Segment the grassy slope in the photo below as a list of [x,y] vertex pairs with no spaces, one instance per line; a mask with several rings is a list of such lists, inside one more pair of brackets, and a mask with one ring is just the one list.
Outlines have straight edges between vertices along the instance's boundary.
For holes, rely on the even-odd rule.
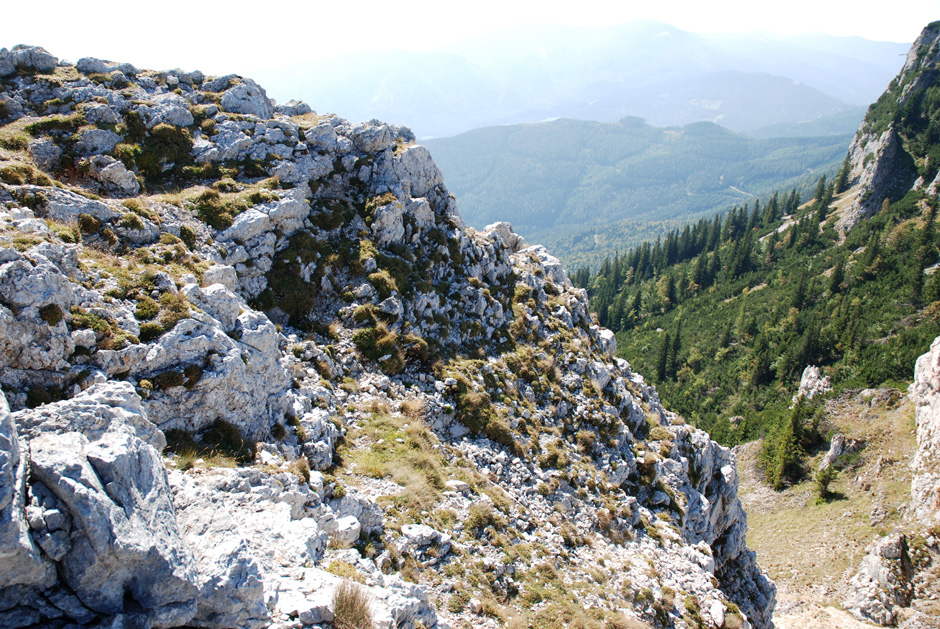
[[[852,392],[827,400],[823,431],[862,441],[865,447],[856,455],[849,455],[839,464],[840,474],[830,488],[835,497],[829,501],[820,500],[814,483],[807,480],[776,493],[765,482],[757,464],[758,441],[736,448],[741,481],[740,496],[749,516],[748,545],[758,553],[759,562],[778,586],[778,609],[774,619],[779,629],[843,629],[870,626],[857,621],[841,609],[849,579],[857,572],[867,547],[876,537],[896,531],[906,532],[914,545],[921,531],[903,518],[903,509],[910,497],[911,464],[915,451],[913,406],[901,390],[880,388],[873,396]],[[919,600],[913,608],[935,615],[939,611],[935,601]],[[808,469],[816,469],[826,451],[819,449],[806,462]]]

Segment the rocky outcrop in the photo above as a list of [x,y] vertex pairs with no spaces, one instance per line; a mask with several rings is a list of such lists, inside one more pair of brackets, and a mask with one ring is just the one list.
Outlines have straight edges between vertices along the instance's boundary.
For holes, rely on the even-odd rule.
[[809,365],[803,371],[797,393],[792,397],[795,404],[800,397],[811,399],[818,395],[822,395],[832,390],[829,376],[822,376],[818,367]]
[[851,439],[847,439],[843,434],[834,434],[830,441],[830,446],[819,465],[818,470],[823,471],[835,466],[844,456],[857,452],[862,448],[863,444],[857,440]]
[[894,127],[890,127],[876,137],[865,134],[857,135],[849,149],[849,156],[851,165],[850,178],[858,189],[858,196],[851,206],[842,213],[836,228],[843,232],[851,230],[857,223],[879,211],[886,199],[898,199],[917,179],[917,171],[909,154],[905,151],[902,141]]
[[915,415],[918,449],[913,465],[913,475],[911,487],[911,513],[916,520],[925,526],[930,527],[940,525],[940,336],[932,344],[929,352],[921,356],[917,361],[914,374],[914,381],[910,387],[909,394],[915,405]]
[[[745,545],[747,518],[738,499],[734,456],[661,406],[656,391],[615,354],[617,340],[592,319],[586,297],[544,246],[529,246],[503,222],[478,232],[465,226],[432,158],[406,128],[319,115],[299,102],[277,108],[251,80],[176,70],[161,73],[86,57],[53,84],[21,67],[3,80],[6,121],[51,116],[39,105],[55,98],[61,108],[11,160],[35,183],[0,183],[0,327],[0,382],[14,411],[0,427],[4,480],[0,488],[0,574],[15,562],[25,567],[0,585],[0,606],[5,624],[124,622],[144,627],[301,627],[334,621],[333,593],[346,578],[361,582],[370,596],[376,627],[441,627],[500,601],[517,614],[538,614],[531,604],[551,582],[567,608],[622,609],[630,619],[676,626],[693,610],[712,625],[769,627],[776,592]],[[171,186],[179,195],[133,196]],[[70,187],[46,184],[68,175]]]
[[910,604],[914,593],[913,577],[914,571],[908,552],[907,538],[901,534],[876,539],[869,547],[860,569],[850,582],[849,598],[844,601],[845,608],[859,619],[883,626],[897,624],[898,610]]
[[29,521],[23,516],[30,501],[28,493],[29,463],[27,452],[22,449],[15,424],[4,399],[0,397],[0,493],[0,552],[0,561],[4,565],[17,568],[5,570],[0,580],[0,590],[22,586],[29,586],[44,589],[55,583],[55,574],[53,565],[44,555],[30,534]]
[[[44,594],[50,579],[35,578],[17,585],[20,592],[30,585],[29,593],[15,606],[0,612],[8,626],[48,622],[63,615],[76,619],[121,616],[147,626],[170,627],[187,623],[196,611],[195,567],[190,550],[180,537],[161,453],[165,443],[162,434],[147,421],[132,386],[124,383],[109,383],[95,386],[75,398],[32,411],[22,411],[11,416],[23,438],[23,451],[29,462],[29,505],[14,513],[20,529],[28,529],[42,551],[42,560],[57,573],[62,585],[72,594],[68,611]],[[29,565],[27,556],[21,565]]]
[[936,22],[927,26],[913,44],[902,69],[879,100],[870,108],[850,147],[848,157],[850,164],[849,181],[853,187],[852,201],[843,211],[837,223],[837,229],[844,233],[850,230],[863,219],[879,211],[885,201],[897,201],[913,187],[922,188],[938,175],[929,163],[930,157],[916,152],[920,150],[917,136],[922,134],[929,121],[921,120],[921,103],[927,88],[936,83],[940,58],[940,28]]

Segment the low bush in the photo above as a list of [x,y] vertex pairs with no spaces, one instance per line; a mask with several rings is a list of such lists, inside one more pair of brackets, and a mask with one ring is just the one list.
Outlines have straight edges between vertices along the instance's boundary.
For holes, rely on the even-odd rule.
[[139,337],[142,343],[149,343],[150,341],[158,339],[164,333],[164,329],[162,325],[156,322],[148,321],[140,325],[140,333]]
[[0,181],[12,185],[22,185],[27,184],[43,186],[52,186],[52,180],[39,170],[28,165],[22,164],[15,164],[0,168]]
[[468,391],[464,394],[458,396],[456,414],[458,420],[469,429],[474,432],[481,432],[495,415],[491,405],[491,398],[486,392]]
[[44,117],[38,120],[26,124],[25,129],[32,136],[37,137],[52,132],[74,132],[86,122],[82,113],[74,113],[69,115],[62,115],[58,114]]
[[[148,321],[153,319],[160,313],[160,306],[156,301],[148,296],[143,296],[137,300],[137,306],[135,310],[135,318],[142,321]],[[141,338],[143,338],[143,332],[141,329]]]
[[102,221],[96,217],[86,213],[80,213],[77,219],[79,230],[84,234],[91,234],[97,232],[103,225]]
[[39,315],[41,319],[51,326],[57,325],[63,318],[64,314],[61,308],[55,304],[49,304],[39,308]]

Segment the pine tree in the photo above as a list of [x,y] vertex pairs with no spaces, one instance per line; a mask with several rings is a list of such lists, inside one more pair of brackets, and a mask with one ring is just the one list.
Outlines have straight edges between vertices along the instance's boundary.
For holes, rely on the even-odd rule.
[[767,238],[765,244],[765,256],[764,261],[767,266],[772,265],[775,259],[776,247],[778,240],[778,232],[774,229]]
[[692,281],[701,288],[704,288],[708,282],[707,254],[703,252],[697,256],[692,278]]
[[771,379],[771,361],[769,344],[764,334],[760,334],[755,342],[754,349],[754,358],[752,363],[753,367],[751,372],[750,383],[751,387],[758,387],[768,383]]
[[848,181],[850,169],[849,155],[846,155],[836,180],[835,189],[835,193],[838,194],[846,190],[848,185]]
[[724,329],[719,341],[719,347],[724,348],[729,347],[731,343],[731,338],[732,326],[730,321],[728,321]]
[[657,364],[657,382],[660,383],[665,382],[668,366],[669,353],[671,349],[670,337],[667,331],[663,339]]
[[668,373],[670,378],[675,379],[678,369],[678,358],[681,347],[681,318],[677,318],[675,335],[673,337],[668,359]]
[[707,274],[707,282],[709,285],[717,279],[721,269],[721,265],[719,252],[716,248],[712,253]]
[[823,174],[818,181],[815,189],[813,198],[817,205],[822,201],[825,193],[826,187],[826,178]]
[[861,277],[864,279],[870,279],[877,274],[881,259],[880,252],[880,240],[877,233],[872,233],[866,245],[866,249],[859,264]]
[[677,303],[677,297],[675,284],[675,280],[671,272],[667,272],[661,281],[661,296],[666,303],[667,308],[673,308]]
[[830,294],[833,295],[837,294],[841,289],[841,285],[845,278],[845,272],[844,268],[845,262],[845,255],[840,255],[837,260],[834,268],[829,280],[829,285],[828,289]]
[[641,290],[638,288],[636,293],[631,304],[630,310],[634,313],[637,318],[640,315],[642,306],[642,297]]
[[773,439],[768,441],[762,454],[766,467],[766,478],[775,490],[781,490],[788,481],[796,480],[801,472],[800,464],[803,454],[801,445],[803,438],[803,421],[808,410],[804,398],[800,397],[795,405],[788,418],[784,420]]
[[807,289],[807,272],[804,268],[801,272],[794,291],[791,297],[790,307],[796,309],[797,311],[801,311],[806,301]]
[[760,201],[755,199],[753,210],[750,216],[747,227],[748,232],[752,231],[757,228],[760,223],[761,218]]
[[765,206],[763,216],[763,225],[769,225],[777,220],[779,202],[778,197],[778,192],[775,191],[770,201]]

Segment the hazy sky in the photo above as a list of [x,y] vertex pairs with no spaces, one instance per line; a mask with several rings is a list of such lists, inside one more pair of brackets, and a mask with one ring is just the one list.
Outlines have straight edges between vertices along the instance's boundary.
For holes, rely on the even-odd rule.
[[297,61],[362,50],[426,50],[478,34],[529,23],[545,22],[593,27],[645,19],[659,20],[693,32],[737,32],[757,30],[781,33],[820,32],[838,36],[856,35],[871,39],[910,43],[927,23],[940,18],[940,0],[893,0],[869,11],[859,0],[792,0],[769,2],[750,0],[563,0],[474,0],[468,3],[443,0],[348,0],[340,2],[284,0],[248,3],[168,0],[161,2],[48,0],[35,6],[27,2],[8,2],[1,12],[0,47],[26,43],[42,45],[58,57],[75,61],[82,55],[130,62],[142,68],[201,70],[210,74],[233,72],[244,74],[278,63],[278,58]]

